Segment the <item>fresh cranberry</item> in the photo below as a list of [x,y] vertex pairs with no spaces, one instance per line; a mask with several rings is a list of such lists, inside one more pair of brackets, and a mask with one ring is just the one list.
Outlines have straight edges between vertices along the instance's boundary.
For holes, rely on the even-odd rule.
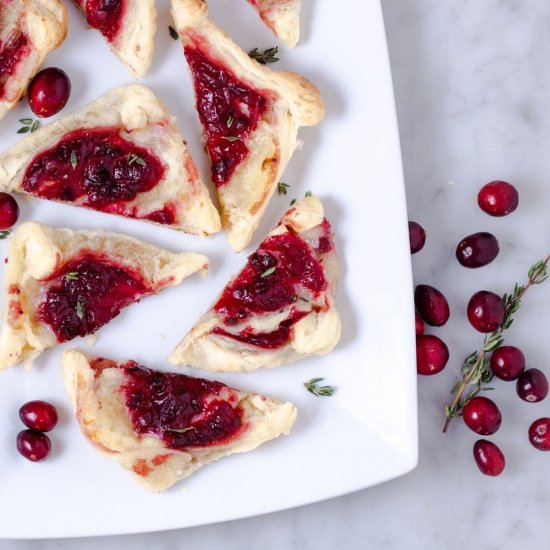
[[476,441],[473,447],[473,453],[475,461],[480,471],[487,476],[497,476],[501,474],[505,466],[505,458],[499,447],[490,441],[481,438],[480,440]]
[[497,180],[484,185],[479,192],[478,197],[478,205],[483,211],[492,216],[501,217],[509,214],[517,208],[519,200],[519,196],[515,187],[509,183]]
[[442,370],[447,364],[449,357],[449,350],[445,343],[439,337],[432,335],[424,335],[418,337],[416,341],[417,373],[423,375],[431,375],[436,374]]
[[415,292],[415,304],[419,314],[426,323],[432,326],[441,326],[445,324],[449,318],[450,314],[449,306],[445,297],[440,291],[433,287],[428,285],[417,285]]
[[467,307],[467,315],[470,322],[475,329],[483,333],[489,333],[494,331],[501,327],[504,319],[505,308],[504,301],[495,293],[488,291],[479,291],[472,296]]
[[524,355],[519,348],[512,346],[503,346],[493,351],[491,358],[491,370],[496,377],[506,381],[516,380],[521,375],[525,369],[525,359]]
[[27,427],[37,431],[46,432],[51,431],[56,425],[58,420],[56,408],[49,403],[44,401],[37,400],[28,402],[21,407],[19,411],[19,415],[21,420]]
[[498,430],[501,424],[502,418],[501,414],[496,404],[491,400],[485,397],[479,396],[475,396],[466,403],[463,409],[463,420],[470,429],[481,435],[492,435]]
[[478,268],[486,265],[493,261],[497,256],[499,252],[499,245],[495,236],[487,232],[479,232],[468,236],[458,243],[456,254],[457,259],[462,266],[469,268]]
[[40,462],[48,458],[51,453],[51,442],[48,436],[39,431],[28,429],[18,433],[16,441],[17,441],[17,449],[22,456],[33,462]]
[[33,113],[39,117],[49,117],[60,111],[66,104],[69,98],[71,91],[71,84],[68,75],[60,69],[54,67],[50,67],[38,72],[30,83],[28,91],[28,99],[30,107]]
[[550,418],[544,417],[534,421],[531,425],[528,432],[530,443],[537,449],[543,451],[550,451]]
[[516,390],[519,397],[523,400],[529,402],[540,402],[548,395],[549,387],[547,379],[543,372],[535,368],[530,368],[532,369],[525,370],[519,377],[516,384]]
[[424,322],[420,316],[416,311],[415,314],[415,329],[416,337],[423,336],[425,327]]
[[410,220],[408,223],[409,230],[410,250],[411,254],[414,254],[420,251],[424,246],[426,238],[426,233],[422,226],[416,222]]
[[0,230],[6,230],[12,227],[17,222],[19,215],[19,208],[17,203],[15,199],[10,195],[4,192],[0,192]]

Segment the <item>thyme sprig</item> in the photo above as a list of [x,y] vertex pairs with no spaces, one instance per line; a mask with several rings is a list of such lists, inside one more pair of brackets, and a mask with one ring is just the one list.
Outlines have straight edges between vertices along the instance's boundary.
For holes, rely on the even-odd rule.
[[258,48],[255,48],[248,53],[249,57],[255,60],[259,63],[263,65],[274,63],[280,59],[277,57],[278,51],[278,46],[274,46],[276,47],[269,48],[261,52]]
[[500,328],[485,336],[481,351],[475,351],[467,356],[462,367],[462,375],[450,392],[456,395],[451,403],[443,408],[446,418],[442,432],[446,432],[452,419],[461,415],[465,404],[469,400],[480,392],[494,389],[486,385],[493,379],[493,374],[490,368],[490,354],[504,343],[503,333],[511,326],[514,320],[514,314],[519,310],[522,300],[528,289],[543,282],[548,279],[548,264],[550,260],[550,254],[545,259],[537,262],[529,269],[527,282],[523,285],[515,284],[513,292],[504,294],[503,298],[505,309],[503,322]]
[[335,392],[336,388],[329,386],[318,386],[318,383],[323,381],[325,378],[314,378],[304,383],[304,387],[308,390],[307,391],[318,397],[328,396],[332,396]]
[[4,230],[0,231],[0,240],[6,239],[11,233],[11,230]]

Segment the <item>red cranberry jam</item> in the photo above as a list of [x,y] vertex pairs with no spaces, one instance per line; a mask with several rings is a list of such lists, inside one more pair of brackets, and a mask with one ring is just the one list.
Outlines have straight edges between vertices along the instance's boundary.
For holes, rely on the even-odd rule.
[[[109,42],[113,42],[120,30],[123,13],[125,8],[125,4],[124,0],[87,0],[85,7],[85,11],[88,24],[102,33]],[[82,0],[76,0],[77,3],[82,4]]]
[[220,327],[213,328],[213,333],[266,349],[274,349],[283,346],[289,341],[292,326],[314,309],[320,309],[317,305],[311,305],[310,300],[318,297],[328,286],[319,257],[329,252],[333,247],[330,231],[330,224],[325,220],[322,227],[322,234],[314,250],[299,236],[291,232],[267,238],[255,253],[249,256],[247,265],[227,287],[213,309],[224,315],[225,327],[234,327],[246,320],[249,316],[278,312],[289,306],[299,303],[303,308],[292,307],[287,318],[281,321],[277,329],[271,332],[257,333],[250,326],[237,333],[229,332]]
[[36,316],[37,320],[51,327],[59,342],[68,341],[78,336],[85,336],[93,333],[119,314],[122,308],[140,299],[144,296],[153,293],[154,289],[149,288],[138,274],[133,272],[127,267],[120,265],[100,256],[89,253],[66,263],[46,280],[49,284],[44,298],[38,307]]
[[304,289],[316,296],[322,291],[326,289],[327,285],[322,266],[309,246],[298,236],[290,232],[268,238],[261,244],[259,250],[248,257],[248,263],[238,276],[227,286],[213,309],[225,315],[224,321],[228,325],[235,325],[251,315],[278,311],[296,302],[299,297],[300,289]]
[[237,334],[230,333],[218,327],[214,328],[212,332],[219,335],[227,336],[236,340],[262,348],[267,349],[275,349],[284,346],[288,341],[290,337],[290,331],[293,325],[309,313],[306,311],[301,311],[293,308],[288,318],[281,322],[277,330],[271,332],[261,333],[254,333],[249,327]]
[[223,444],[235,437],[243,429],[242,410],[238,405],[238,397],[235,391],[220,383],[184,375],[154,371],[130,361],[123,368],[127,379],[121,389],[135,431],[142,435],[148,434],[157,436],[163,441],[166,447],[173,449],[182,449],[190,447],[202,447]]
[[46,199],[74,202],[98,210],[132,216],[132,209],[126,209],[125,203],[134,200],[138,194],[152,189],[163,177],[165,171],[159,159],[147,150],[121,137],[119,128],[96,128],[94,129],[81,129],[69,132],[52,148],[37,155],[28,167],[23,179],[22,186],[25,191]]
[[248,156],[248,149],[245,143],[246,138],[256,129],[260,118],[268,108],[268,99],[237,79],[232,73],[210,59],[198,49],[186,46],[185,54],[192,73],[197,101],[197,108],[205,133],[206,143],[212,166],[212,178],[217,187],[227,183],[237,167]]
[[27,37],[22,33],[15,38],[9,40],[5,43],[0,42],[0,100],[5,96],[5,86],[8,79],[11,75],[13,75],[19,62],[25,57],[30,50]]

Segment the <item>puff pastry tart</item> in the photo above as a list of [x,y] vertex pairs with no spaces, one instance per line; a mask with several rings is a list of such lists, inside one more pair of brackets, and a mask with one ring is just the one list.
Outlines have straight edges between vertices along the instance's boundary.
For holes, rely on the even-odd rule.
[[340,338],[340,318],[335,305],[335,297],[339,268],[329,222],[325,219],[321,200],[312,196],[303,199],[286,213],[279,224],[260,245],[256,252],[249,256],[246,266],[225,288],[211,309],[203,316],[171,354],[168,361],[177,365],[186,365],[213,371],[250,371],[260,368],[271,368],[315,354],[325,354],[332,350]]
[[98,231],[74,231],[67,229],[54,229],[31,221],[19,227],[9,242],[5,280],[4,315],[0,338],[0,369],[37,356],[45,349],[77,337],[92,334],[119,314],[121,309],[167,287],[175,286],[192,273],[208,270],[208,259],[203,255],[191,253],[175,254],[122,235]]
[[28,84],[43,62],[47,54],[61,45],[65,38],[67,30],[67,16],[65,7],[60,0],[0,0],[0,119],[4,116],[18,101],[25,92]]
[[299,40],[300,26],[300,14],[301,0],[248,0],[251,5],[255,7],[264,23],[270,28],[275,35],[291,48],[296,46]]
[[100,451],[134,474],[137,480],[152,491],[163,491],[179,480],[185,478],[203,466],[229,454],[246,452],[269,440],[289,432],[296,417],[296,408],[290,403],[283,403],[262,395],[245,393],[218,382],[176,374],[152,370],[133,361],[121,363],[107,359],[87,356],[74,349],[63,353],[62,361],[65,384],[81,429],[86,438]]
[[109,44],[112,50],[129,69],[134,78],[140,78],[145,75],[151,64],[154,48],[154,37],[156,30],[156,10],[154,0],[72,0],[75,4],[81,8],[85,15],[88,25],[98,30]]
[[272,194],[297,145],[297,135],[299,126],[319,124],[324,115],[323,103],[317,89],[303,77],[293,73],[271,70],[253,60],[207,17],[207,10],[205,0],[172,0],[173,13],[177,29],[183,41],[185,52],[194,84],[197,109],[204,131],[206,146],[212,165],[212,178],[217,188],[222,212],[222,223],[227,230],[229,243],[238,252],[248,245]]
[[219,231],[221,226],[219,217],[173,118],[150,90],[142,85],[132,85],[115,89],[78,111],[42,128],[24,139],[0,157],[0,189],[31,194],[35,196],[156,223],[204,236]]

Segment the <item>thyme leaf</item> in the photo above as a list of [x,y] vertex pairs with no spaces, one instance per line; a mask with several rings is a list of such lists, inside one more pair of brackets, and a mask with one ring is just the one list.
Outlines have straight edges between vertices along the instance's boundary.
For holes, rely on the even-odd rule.
[[291,185],[282,182],[278,182],[277,186],[277,190],[279,195],[287,195],[287,190],[290,186]]

